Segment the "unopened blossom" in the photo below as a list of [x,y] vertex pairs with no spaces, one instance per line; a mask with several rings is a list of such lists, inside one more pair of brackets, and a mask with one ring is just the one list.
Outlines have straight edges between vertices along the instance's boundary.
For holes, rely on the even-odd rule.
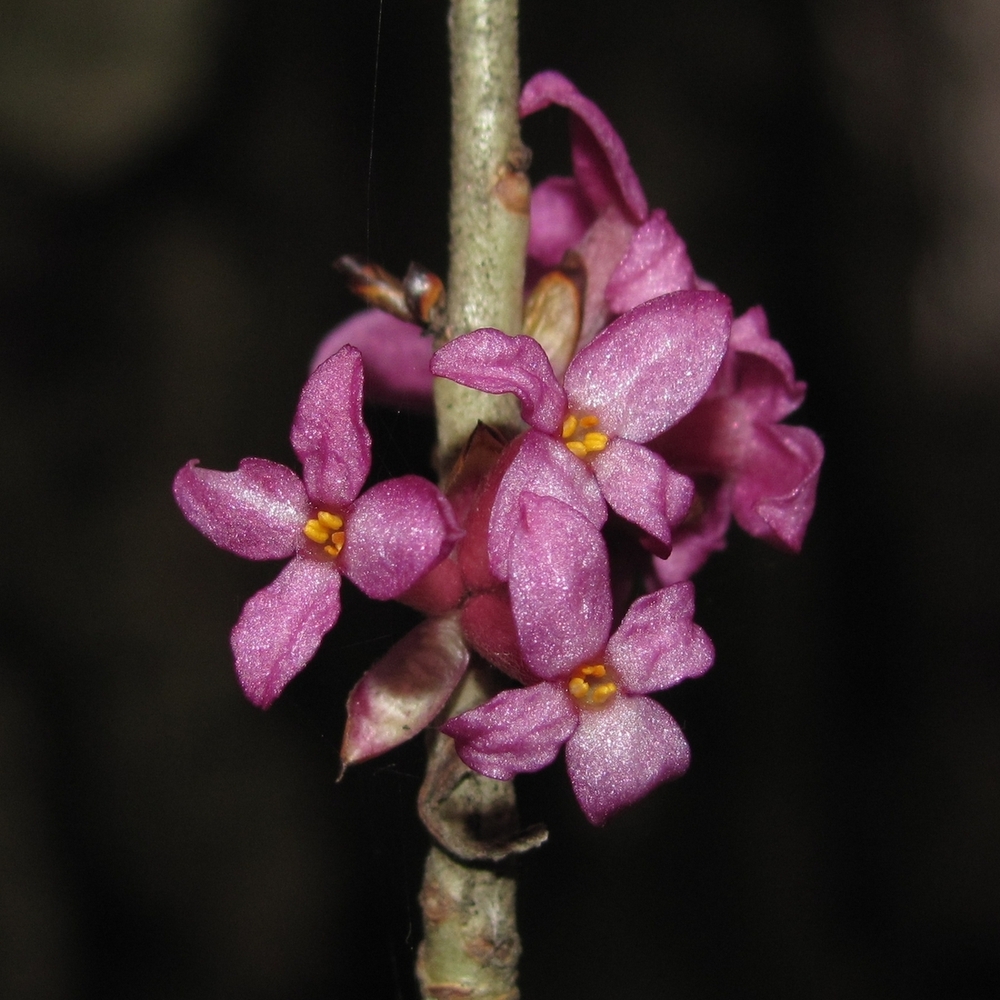
[[478,772],[501,781],[551,764],[564,745],[568,772],[577,798],[588,819],[595,824],[688,769],[689,747],[674,718],[648,694],[702,673],[711,665],[714,653],[708,637],[693,621],[693,588],[688,582],[663,589],[636,600],[613,635],[608,559],[601,532],[584,517],[556,499],[524,493],[519,506],[521,544],[512,547],[510,559],[510,597],[523,657],[535,683],[501,692],[486,704],[449,721],[442,730],[453,738],[462,761]]
[[434,354],[432,372],[486,393],[514,393],[521,402],[522,416],[532,429],[506,473],[494,504],[490,528],[490,556],[493,573],[505,580],[508,545],[518,521],[518,498],[525,489],[553,496],[580,510],[599,528],[607,517],[603,501],[668,551],[672,526],[687,512],[694,485],[644,445],[689,413],[711,384],[726,350],[731,318],[729,300],[717,292],[695,290],[664,295],[623,314],[574,356],[560,382],[540,344],[528,337],[508,337],[499,330],[484,328],[455,339]]
[[784,348],[770,336],[764,310],[756,306],[733,322],[728,351],[716,378],[701,402],[688,415],[650,444],[676,468],[690,475],[698,485],[698,495],[688,519],[674,532],[674,548],[668,560],[655,559],[656,574],[663,584],[685,579],[695,572],[713,550],[722,548],[731,517],[750,534],[786,550],[798,552],[815,505],[817,480],[824,453],[822,442],[811,429],[780,422],[802,404],[806,384],[795,379],[792,362]]
[[361,493],[371,465],[371,440],[362,418],[363,375],[360,352],[346,346],[313,372],[303,390],[291,430],[291,443],[302,464],[302,479],[284,465],[258,458],[244,459],[234,473],[203,469],[194,460],[181,469],[174,480],[174,496],[186,518],[218,546],[250,559],[291,559],[274,581],[247,601],[231,636],[237,675],[248,699],[266,708],[313,656],[324,634],[332,628],[340,614],[340,586],[342,573],[370,597],[382,600],[398,597],[447,554],[459,533],[446,500],[430,482],[413,475],[382,482]]

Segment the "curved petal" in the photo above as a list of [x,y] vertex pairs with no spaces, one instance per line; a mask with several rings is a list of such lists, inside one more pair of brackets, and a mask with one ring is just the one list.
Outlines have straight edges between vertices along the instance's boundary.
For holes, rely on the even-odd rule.
[[363,361],[365,401],[372,404],[430,414],[433,408],[432,392],[433,380],[430,371],[433,343],[420,326],[406,322],[378,309],[370,309],[356,314],[331,330],[319,345],[310,364],[311,372],[345,345],[351,345],[361,351]]
[[569,452],[560,441],[530,430],[523,438],[518,452],[505,473],[496,494],[490,514],[488,544],[491,571],[500,581],[508,578],[508,556],[512,544],[520,539],[521,527],[520,498],[525,491],[558,499],[579,511],[596,527],[601,528],[607,519],[607,509],[596,480],[587,465]]
[[447,501],[432,483],[418,476],[410,475],[378,483],[358,498],[347,516],[345,527],[345,543],[339,557],[340,568],[366,595],[381,600],[395,598],[412,586],[428,571],[447,555],[461,534]]
[[294,554],[302,537],[301,529],[312,514],[302,481],[286,466],[263,459],[250,458],[242,460],[236,472],[223,472],[200,468],[194,459],[177,473],[173,483],[173,495],[186,519],[218,546],[246,558],[259,560],[285,558]]
[[607,644],[606,661],[618,673],[624,689],[631,694],[643,694],[668,688],[685,679],[701,675],[711,666],[714,659],[714,648],[706,633],[693,622],[694,606],[694,586],[690,583],[679,583],[640,598],[633,603],[621,624]]
[[625,519],[640,527],[663,546],[663,553],[668,555],[673,525],[679,524],[690,507],[694,492],[694,484],[691,479],[671,468],[664,459],[644,446],[621,438],[611,440],[604,451],[593,455],[592,466],[602,493],[610,506]]
[[600,530],[576,510],[557,500],[526,493],[521,498],[522,536],[511,546],[509,587],[511,606],[524,659],[534,675],[548,680],[565,675],[579,665],[591,661],[603,652],[613,620],[608,555]]
[[591,824],[600,825],[613,813],[641,798],[659,784],[680,776],[688,767],[690,756],[689,747],[677,723],[658,703],[647,697],[615,697],[599,709],[581,712],[580,724],[566,745],[567,769],[578,801]]
[[656,209],[634,234],[628,250],[609,280],[606,289],[607,303],[613,313],[623,313],[646,301],[665,294],[694,287],[694,271],[684,242],[673,227],[662,209]]
[[636,223],[642,222],[648,211],[647,201],[632,167],[623,142],[607,118],[594,102],[583,96],[568,79],[553,71],[544,71],[531,78],[522,89],[519,110],[522,118],[555,103],[572,111],[571,138],[574,176],[598,213],[613,201],[617,201],[633,216]]
[[454,739],[459,757],[471,768],[481,774],[499,780],[510,780],[515,774],[538,771],[552,762],[577,725],[578,713],[572,699],[562,686],[542,683],[528,687],[503,691],[488,702],[451,720],[441,730]]
[[561,263],[565,253],[582,239],[595,213],[575,180],[568,177],[550,177],[538,184],[532,192],[530,211],[530,230],[527,253],[540,266],[546,269],[557,267]]
[[805,397],[806,384],[795,379],[793,363],[783,346],[771,338],[765,313],[761,306],[755,306],[733,321],[728,353],[733,354],[733,390],[750,409],[755,419],[765,422],[777,423],[798,408]]
[[269,707],[288,683],[312,658],[322,638],[336,624],[340,611],[340,575],[332,561],[295,556],[283,569],[275,580],[248,600],[231,634],[231,645],[235,657],[237,677],[248,699],[261,708]]
[[818,477],[824,454],[824,448],[818,436],[811,429],[795,426],[757,426],[742,472],[736,481],[733,492],[733,514],[740,526],[750,534],[794,551],[801,549],[806,528],[814,510]]
[[716,484],[712,489],[705,489],[699,484],[695,504],[700,509],[693,517],[690,513],[684,523],[674,530],[671,553],[668,559],[653,558],[653,570],[660,584],[666,586],[690,579],[704,564],[712,552],[724,550],[726,543],[726,536],[731,517],[731,487]]
[[491,394],[512,393],[521,401],[522,416],[528,424],[547,433],[554,433],[561,427],[566,411],[565,395],[555,376],[545,351],[537,341],[527,336],[510,337],[495,328],[482,328],[456,338],[438,350],[432,359],[431,370],[434,375],[447,378],[466,386]]
[[371,439],[362,417],[363,373],[361,354],[355,347],[345,346],[317,368],[310,376],[303,389],[291,432],[291,442],[303,466],[303,480],[309,497],[315,504],[341,512],[358,496],[367,477],[371,462]]
[[464,643],[457,613],[447,616],[425,620],[409,632],[366,672],[350,693],[347,704],[348,717],[341,749],[341,760],[345,766],[375,757],[406,741],[424,729],[443,708],[468,665],[469,651]]
[[576,355],[563,380],[571,411],[597,413],[605,432],[639,442],[649,441],[690,411],[708,390],[723,358],[728,340],[731,316],[729,299],[717,292],[683,291],[665,295],[639,306],[617,319]]

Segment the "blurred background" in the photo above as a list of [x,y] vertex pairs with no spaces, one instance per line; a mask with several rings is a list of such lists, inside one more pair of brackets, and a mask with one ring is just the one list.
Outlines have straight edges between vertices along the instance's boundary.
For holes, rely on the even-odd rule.
[[[314,662],[267,714],[244,703],[233,674],[227,636],[243,601],[276,571],[218,551],[184,522],[169,496],[173,472],[192,456],[223,470],[250,454],[293,463],[287,433],[311,351],[325,331],[356,308],[329,263],[343,252],[367,253],[399,273],[412,258],[445,273],[449,130],[444,0],[261,3],[256,0],[1,0],[0,5],[0,477],[0,995],[13,998],[411,998],[424,836],[413,814],[424,754],[419,740],[336,781],[345,695],[362,670],[411,624],[409,613],[346,594],[344,616]],[[664,697],[694,746],[692,771],[596,831],[580,815],[561,764],[518,782],[524,819],[549,824],[551,842],[520,864],[524,998],[986,998],[1000,993],[1000,782],[997,517],[1000,348],[1000,6],[988,0],[557,0],[522,5],[522,75],[558,67],[600,104],[623,135],[652,206],[665,206],[702,274],[730,293],[739,312],[760,301],[811,391],[795,421],[815,427],[828,447],[817,513],[800,558],[786,556],[737,534],[698,578],[698,617],[717,643],[714,670]],[[418,419],[372,410],[377,476],[424,470],[433,429]],[[526,127],[536,178],[568,170],[565,116],[550,110]]]

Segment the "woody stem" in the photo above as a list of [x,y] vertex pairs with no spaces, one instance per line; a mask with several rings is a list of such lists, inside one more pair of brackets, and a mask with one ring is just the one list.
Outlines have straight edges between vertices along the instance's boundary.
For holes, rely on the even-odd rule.
[[[530,190],[525,172],[528,156],[520,140],[518,117],[517,0],[452,0],[449,18],[452,91],[452,172],[446,340],[489,325],[512,335],[520,333]],[[465,997],[481,1000],[518,1000],[517,965],[521,947],[515,920],[515,883],[504,860],[545,840],[544,830],[520,835],[512,785],[477,776],[458,759],[451,739],[435,733],[430,739],[427,773],[420,794],[420,815],[433,840],[420,897],[425,932],[416,963],[423,1000]],[[444,477],[479,421],[512,435],[519,427],[519,412],[513,397],[484,394],[443,379],[435,379],[435,403],[438,425],[438,465]],[[472,665],[449,706],[452,715],[480,704],[492,694],[488,667]]]
[[[452,0],[449,21],[451,56],[452,114],[450,258],[445,338],[449,339],[488,325],[514,336],[521,332],[525,262],[529,222],[530,186],[525,172],[529,154],[521,142],[518,117],[517,0]],[[479,420],[501,430],[516,430],[521,422],[514,397],[481,393],[445,379],[434,380],[440,464],[446,472]]]

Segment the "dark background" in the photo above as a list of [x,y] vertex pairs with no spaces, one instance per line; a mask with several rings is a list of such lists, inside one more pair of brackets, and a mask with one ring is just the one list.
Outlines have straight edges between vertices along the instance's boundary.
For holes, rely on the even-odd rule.
[[[448,107],[443,1],[312,2],[4,0],[0,14],[0,391],[3,520],[0,673],[0,996],[20,998],[410,998],[423,835],[413,815],[423,756],[420,740],[335,782],[345,694],[362,669],[408,627],[407,614],[348,595],[343,618],[311,666],[266,715],[244,703],[233,675],[227,635],[243,600],[275,573],[218,551],[186,525],[169,498],[172,473],[191,456],[224,470],[248,454],[292,462],[287,433],[307,361],[320,335],[355,308],[328,263],[344,251],[367,252],[398,272],[413,258],[445,273]],[[549,824],[552,841],[521,864],[524,998],[981,998],[1000,992],[1000,741],[997,730],[997,390],[1000,379],[1000,12],[989,0],[759,0],[526,2],[522,14],[522,74],[558,67],[601,105],[622,133],[652,204],[666,207],[701,273],[731,294],[739,311],[761,301],[811,391],[797,420],[818,429],[828,448],[816,517],[798,559],[737,535],[699,578],[698,617],[718,646],[714,670],[665,696],[694,746],[691,773],[596,831],[579,814],[561,764],[519,781],[524,817]],[[403,414],[372,412],[378,476],[423,469],[432,429]],[[550,111],[526,128],[539,177],[568,169],[564,116]]]

